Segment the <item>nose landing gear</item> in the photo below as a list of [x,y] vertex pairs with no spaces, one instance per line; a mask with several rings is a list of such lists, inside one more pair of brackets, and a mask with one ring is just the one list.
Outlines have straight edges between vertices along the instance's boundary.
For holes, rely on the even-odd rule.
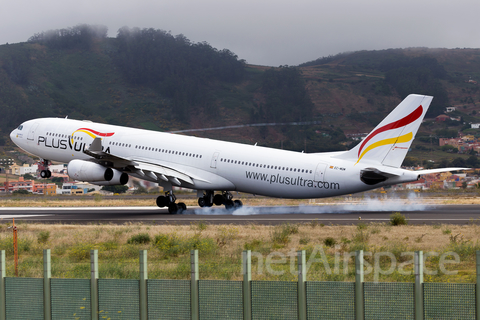
[[40,175],[41,178],[46,179],[50,178],[52,174],[50,170],[48,168],[49,164],[49,160],[43,160],[41,164],[45,169],[41,170]]

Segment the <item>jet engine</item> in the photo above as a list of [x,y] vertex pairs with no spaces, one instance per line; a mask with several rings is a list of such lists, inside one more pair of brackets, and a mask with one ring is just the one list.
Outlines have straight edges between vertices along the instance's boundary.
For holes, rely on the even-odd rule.
[[109,181],[98,181],[92,182],[92,184],[105,186],[106,185],[124,185],[128,182],[129,178],[128,174],[125,173],[115,169],[112,169],[113,173],[113,178]]
[[88,182],[110,181],[114,178],[114,173],[113,169],[105,167],[96,163],[82,160],[73,160],[69,162],[67,168],[69,177],[73,179]]

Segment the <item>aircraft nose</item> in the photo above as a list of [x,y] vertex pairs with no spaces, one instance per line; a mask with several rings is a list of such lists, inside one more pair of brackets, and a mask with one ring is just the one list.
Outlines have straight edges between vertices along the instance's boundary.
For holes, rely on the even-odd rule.
[[13,130],[10,134],[10,138],[13,142],[14,140],[14,139],[16,136],[16,130],[18,129]]

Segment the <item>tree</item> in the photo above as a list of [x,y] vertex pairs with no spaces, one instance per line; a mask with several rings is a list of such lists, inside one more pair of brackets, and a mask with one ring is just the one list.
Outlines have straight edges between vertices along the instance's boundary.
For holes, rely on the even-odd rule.
[[455,159],[451,161],[450,165],[453,167],[466,167],[466,164],[464,159],[460,157],[459,157],[455,158]]
[[128,186],[122,185],[113,185],[111,186],[103,186],[101,190],[109,191],[111,192],[121,194],[119,193],[124,193],[128,190]]
[[20,190],[16,190],[11,193],[14,195],[27,195],[31,194],[30,192],[24,189],[18,189]]
[[25,180],[35,180],[35,177],[32,175],[28,173],[26,174],[23,175],[23,176]]
[[479,167],[479,163],[478,158],[476,155],[471,155],[466,161],[467,166],[471,167],[472,168]]
[[272,68],[265,71],[262,78],[262,90],[266,97],[265,102],[261,107],[263,118],[270,122],[285,121],[305,121],[312,115],[313,109],[313,104],[306,90],[304,81],[298,68],[285,66],[278,69]]

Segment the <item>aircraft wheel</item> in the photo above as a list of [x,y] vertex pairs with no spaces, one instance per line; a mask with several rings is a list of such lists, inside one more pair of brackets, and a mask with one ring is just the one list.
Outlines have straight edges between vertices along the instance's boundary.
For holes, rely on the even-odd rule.
[[206,202],[204,197],[200,197],[198,200],[198,204],[200,207],[204,207],[206,206]]
[[168,206],[168,199],[164,196],[159,196],[158,198],[157,196],[156,202],[157,206],[161,208]]
[[235,207],[234,201],[230,200],[226,200],[225,203],[225,208],[227,209],[231,209]]
[[220,194],[218,194],[214,196],[213,203],[218,206],[223,205],[225,200],[224,196]]
[[176,214],[178,212],[179,208],[179,207],[176,203],[172,203],[168,205],[168,210],[170,214]]
[[50,178],[51,176],[51,171],[49,170],[42,170],[40,173],[40,177],[46,179]]
[[178,202],[178,207],[180,211],[181,212],[186,211],[187,209],[187,207],[185,203],[181,202],[179,204]]
[[235,208],[241,208],[243,205],[242,201],[238,200],[234,200],[234,204]]

